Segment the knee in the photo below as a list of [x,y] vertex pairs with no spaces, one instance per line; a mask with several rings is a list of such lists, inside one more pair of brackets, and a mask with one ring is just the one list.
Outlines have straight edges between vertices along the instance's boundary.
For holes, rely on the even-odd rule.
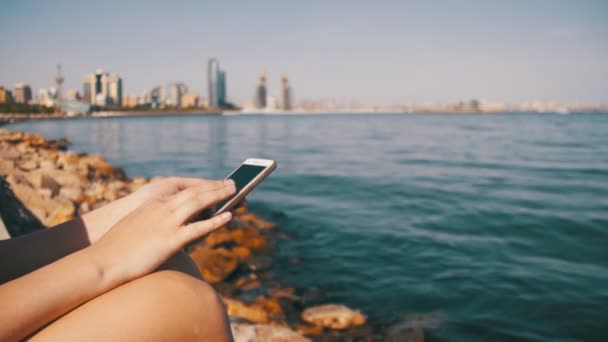
[[138,280],[144,284],[139,284],[140,287],[149,290],[151,295],[160,301],[166,301],[169,303],[178,303],[186,305],[195,309],[202,309],[202,311],[207,313],[216,311],[225,312],[223,304],[219,296],[211,286],[203,281],[178,271],[168,270],[163,270],[151,274]]
[[159,271],[140,279],[139,288],[147,292],[148,300],[156,301],[155,310],[163,312],[164,317],[174,325],[179,325],[182,332],[189,332],[198,337],[213,337],[218,340],[223,336],[229,336],[230,330],[228,319],[225,308],[219,296],[211,286],[201,280],[177,271]]

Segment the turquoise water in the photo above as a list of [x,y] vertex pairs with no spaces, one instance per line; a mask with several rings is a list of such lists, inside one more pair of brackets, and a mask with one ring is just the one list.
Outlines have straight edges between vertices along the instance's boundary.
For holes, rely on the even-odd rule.
[[[477,340],[600,341],[608,339],[608,115],[581,114],[565,116],[524,114],[520,115],[360,115],[216,117],[164,117],[32,122],[11,126],[53,137],[66,136],[72,139],[76,150],[101,153],[114,163],[124,166],[129,175],[189,175],[222,178],[243,159],[254,156],[276,159],[280,168],[249,197],[254,210],[281,224],[281,230],[296,238],[281,242],[275,273],[283,280],[303,288],[318,287],[325,291],[328,301],[342,302],[366,312],[374,323],[391,323],[412,312],[442,318],[427,331],[434,340]],[[286,261],[294,256],[302,260],[295,266]]]

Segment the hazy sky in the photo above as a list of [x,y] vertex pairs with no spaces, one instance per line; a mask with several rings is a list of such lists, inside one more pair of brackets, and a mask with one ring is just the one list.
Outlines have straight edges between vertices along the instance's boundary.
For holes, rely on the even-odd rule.
[[81,90],[83,77],[98,68],[121,74],[126,94],[141,94],[147,87],[180,80],[197,92],[206,92],[206,60],[216,56],[227,73],[228,98],[238,103],[251,100],[259,75],[266,74],[269,78],[270,95],[278,95],[280,76],[290,77],[296,100],[330,98],[374,104],[380,103],[445,102],[474,97],[512,102],[529,100],[608,103],[608,1],[559,1],[555,0],[495,1],[219,1],[25,1],[1,0],[0,5],[0,84],[12,88],[16,82],[28,82],[35,89],[52,86],[57,62],[63,65],[66,87]]

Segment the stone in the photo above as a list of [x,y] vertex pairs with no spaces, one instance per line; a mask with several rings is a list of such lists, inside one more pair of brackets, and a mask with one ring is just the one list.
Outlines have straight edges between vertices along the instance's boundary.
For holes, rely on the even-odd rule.
[[44,225],[37,217],[30,208],[26,207],[15,195],[11,189],[11,187],[4,178],[0,176],[0,216],[5,225],[8,232],[11,237],[15,237],[43,229],[44,229]]
[[10,160],[8,160],[0,159],[0,174],[6,175],[9,174],[13,173],[15,170],[15,165],[14,161]]
[[116,190],[108,188],[104,191],[103,192],[103,198],[108,201],[113,201],[119,198],[118,192]]
[[36,188],[43,189],[47,189],[51,191],[51,196],[55,196],[60,192],[61,186],[53,177],[47,174],[39,172],[35,172],[25,175],[31,185]]
[[357,310],[353,310],[344,305],[338,304],[326,304],[308,308],[302,312],[301,317],[303,321],[313,324],[322,326],[326,328],[340,330],[364,324],[366,321],[366,316]]
[[118,180],[114,181],[112,181],[108,183],[108,188],[114,191],[118,192],[126,187],[126,186],[125,182]]
[[229,243],[235,242],[231,232],[224,227],[216,230],[207,236],[204,240],[205,245],[211,248]]
[[30,171],[34,170],[38,168],[38,163],[37,161],[32,159],[29,159],[27,160],[18,161],[17,163],[17,167],[24,171]]
[[2,149],[0,152],[0,159],[7,160],[11,160],[13,161],[17,160],[20,156],[20,154],[16,151],[13,149]]
[[44,173],[47,174],[63,187],[79,187],[87,181],[83,179],[76,173],[63,170],[57,170],[53,171]]
[[213,249],[206,247],[202,245],[198,245],[190,254],[190,255],[201,273],[205,281],[213,284],[222,281],[235,271],[238,265],[238,257],[227,250],[223,248]]
[[51,199],[53,195],[51,190],[46,188],[39,188],[35,190],[44,198]]
[[12,190],[17,198],[47,227],[55,225],[64,222],[73,218],[75,213],[75,208],[73,204],[70,200],[63,198],[52,199],[46,198],[39,193],[28,184],[9,182]]
[[273,229],[277,226],[275,225],[262,219],[251,213],[245,213],[237,216],[240,221],[253,225],[260,229]]
[[240,262],[242,262],[251,257],[252,253],[250,249],[246,247],[238,246],[236,246],[231,249],[231,252],[237,256]]
[[243,226],[243,227],[231,230],[232,239],[237,245],[249,248],[253,251],[259,251],[267,248],[268,244],[267,240],[263,237],[257,229],[251,226]]
[[269,316],[267,312],[262,308],[256,305],[248,305],[238,300],[234,299],[226,298],[222,298],[223,301],[226,307],[227,312],[230,317],[237,317],[251,322],[264,324],[269,322]]
[[47,172],[56,170],[56,165],[54,161],[46,159],[42,159],[44,160],[40,160],[39,164],[39,168],[42,172],[43,171]]
[[296,296],[295,291],[295,289],[288,287],[280,286],[278,287],[273,287],[269,289],[269,294],[272,298],[281,299],[287,299],[291,301],[300,301],[301,299],[300,297]]
[[257,255],[250,258],[246,261],[246,265],[249,270],[255,272],[261,272],[269,270],[272,266],[273,262],[273,260],[271,257],[263,255]]
[[317,325],[300,324],[295,326],[295,331],[300,334],[303,335],[317,335],[322,334],[324,330],[323,326]]
[[239,288],[244,291],[260,288],[261,284],[259,280],[258,279],[254,279],[250,280],[243,278],[239,278],[239,281],[238,281],[234,284]]
[[78,169],[79,163],[79,158],[77,154],[72,152],[67,152],[59,155],[57,161],[57,165],[64,170],[72,171],[76,171]]
[[256,299],[254,304],[258,307],[262,308],[263,310],[267,312],[269,316],[272,321],[278,321],[282,322],[285,321],[285,314],[280,304],[276,298],[268,298],[261,296]]
[[277,325],[248,324],[240,323],[233,323],[231,326],[233,337],[235,342],[310,342],[311,340],[286,327]]
[[104,177],[108,178],[112,176],[113,168],[104,158],[99,155],[84,155],[79,158],[78,164],[78,168],[81,173],[89,176],[96,177]]
[[[62,187],[59,192],[59,195],[63,196],[75,202],[83,202],[84,200],[83,192],[81,188],[77,186],[68,186],[66,187]],[[90,204],[85,202],[81,204]]]

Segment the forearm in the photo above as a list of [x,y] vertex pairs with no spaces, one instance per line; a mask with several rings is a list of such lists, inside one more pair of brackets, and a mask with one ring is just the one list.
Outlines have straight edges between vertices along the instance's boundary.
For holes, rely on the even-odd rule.
[[82,216],[82,221],[90,243],[97,241],[106,231],[139,206],[143,202],[136,192],[129,195],[105,205]]
[[70,255],[27,275],[0,286],[0,315],[0,340],[19,340],[31,334],[49,322],[63,315],[76,307],[93,298],[100,295],[121,284],[120,279],[112,276],[112,270],[103,264],[90,247]]
[[115,201],[82,216],[54,227],[12,239],[0,241],[0,260],[6,260],[0,264],[0,284],[17,278],[84,248],[96,241],[112,226],[133,210],[138,203],[133,194]]

